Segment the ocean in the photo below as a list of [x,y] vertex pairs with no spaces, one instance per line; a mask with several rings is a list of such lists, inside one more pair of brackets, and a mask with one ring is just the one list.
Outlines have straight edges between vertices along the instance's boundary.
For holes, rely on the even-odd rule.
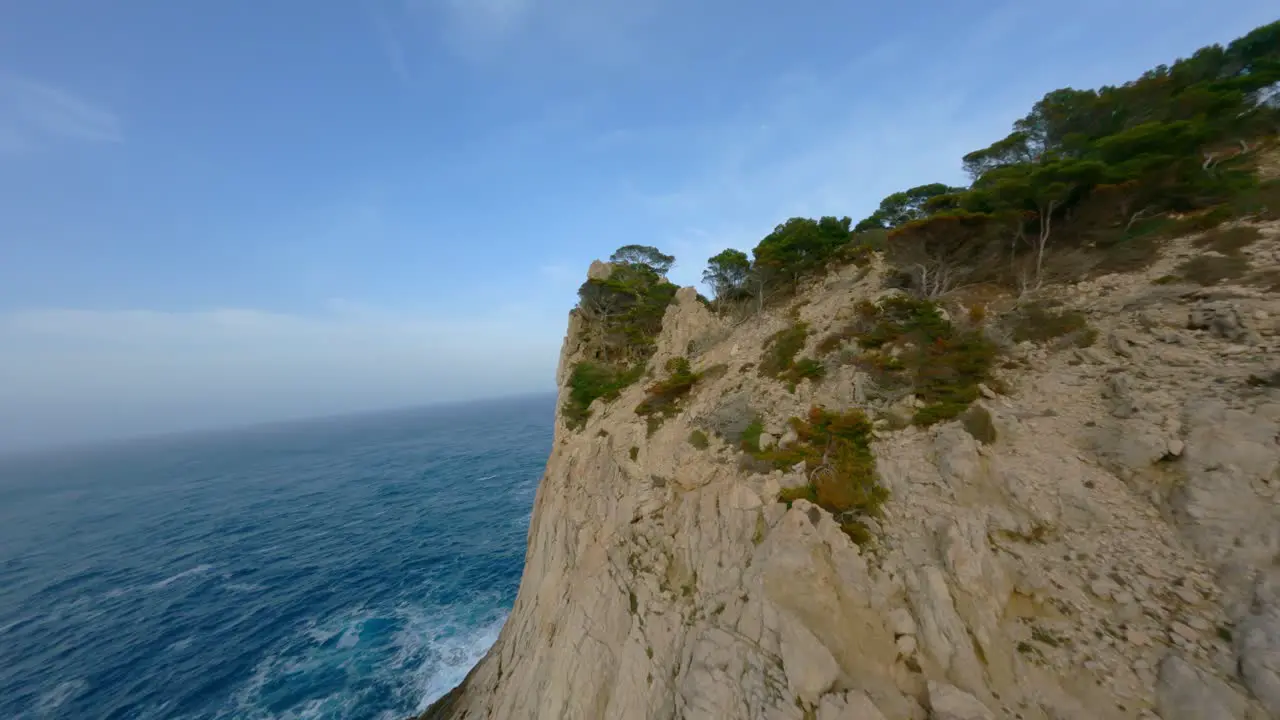
[[402,720],[454,686],[492,644],[516,596],[533,498],[552,441],[553,398],[544,396],[140,440],[91,449],[0,457],[0,719],[284,719]]

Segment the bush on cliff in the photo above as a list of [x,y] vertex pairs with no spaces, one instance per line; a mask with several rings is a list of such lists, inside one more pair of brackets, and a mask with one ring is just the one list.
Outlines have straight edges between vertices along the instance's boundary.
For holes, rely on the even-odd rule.
[[825,366],[811,358],[795,358],[805,345],[810,326],[802,322],[795,322],[790,326],[774,334],[766,340],[764,350],[757,370],[760,376],[778,379],[788,383],[793,388],[802,379],[820,380],[825,374]]
[[591,403],[598,398],[612,400],[643,375],[646,362],[653,354],[655,340],[662,327],[662,319],[677,290],[663,275],[674,264],[675,258],[649,246],[630,245],[620,248],[610,257],[611,269],[607,277],[590,277],[579,289],[578,311],[584,320],[579,339],[585,359],[573,365],[569,381],[570,395],[561,411],[570,430],[582,427],[589,416]]
[[913,420],[917,424],[925,426],[957,417],[980,395],[979,385],[989,378],[998,349],[977,329],[962,329],[955,326],[934,302],[903,296],[886,298],[878,305],[866,302],[857,307],[859,317],[852,330],[862,351],[855,362],[884,387],[909,387],[925,406],[918,409]]
[[664,419],[677,413],[682,399],[690,392],[702,375],[693,371],[688,360],[683,357],[676,357],[666,362],[667,377],[647,387],[645,399],[636,407],[635,412],[639,415],[654,418]]
[[809,482],[806,486],[785,490],[778,499],[789,504],[798,499],[806,499],[833,513],[844,531],[860,545],[871,539],[864,518],[880,516],[882,506],[890,493],[879,482],[874,456],[871,451],[872,425],[862,411],[854,410],[841,414],[832,412],[820,407],[812,407],[806,419],[792,418],[791,425],[798,439],[784,448],[771,448],[754,454],[780,468],[788,468],[803,462]]
[[622,370],[602,364],[584,361],[574,365],[569,380],[569,396],[561,411],[567,425],[571,429],[579,429],[585,424],[590,415],[590,405],[597,399],[602,398],[608,401],[615,399],[624,389],[639,379],[643,372],[643,363]]

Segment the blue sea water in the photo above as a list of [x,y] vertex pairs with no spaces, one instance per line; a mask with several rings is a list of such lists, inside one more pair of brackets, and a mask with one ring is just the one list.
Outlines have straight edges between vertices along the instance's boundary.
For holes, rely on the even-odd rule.
[[0,458],[0,718],[241,719],[402,719],[457,684],[494,641],[519,585],[533,496],[552,440],[553,399],[536,397],[138,441],[94,449]]

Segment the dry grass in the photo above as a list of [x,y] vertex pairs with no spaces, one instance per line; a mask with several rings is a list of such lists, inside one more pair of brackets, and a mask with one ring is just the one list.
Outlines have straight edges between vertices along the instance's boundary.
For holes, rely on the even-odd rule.
[[1202,255],[1183,262],[1177,269],[1179,275],[1186,280],[1206,287],[1216,285],[1224,281],[1242,278],[1250,271],[1250,265],[1246,258],[1236,255]]
[[1280,269],[1269,269],[1255,272],[1246,277],[1245,281],[1248,285],[1265,289],[1270,292],[1280,292]]
[[1261,239],[1262,235],[1256,227],[1249,225],[1238,225],[1230,227],[1217,228],[1206,233],[1195,240],[1193,244],[1197,248],[1214,251],[1224,255],[1236,255],[1244,248]]

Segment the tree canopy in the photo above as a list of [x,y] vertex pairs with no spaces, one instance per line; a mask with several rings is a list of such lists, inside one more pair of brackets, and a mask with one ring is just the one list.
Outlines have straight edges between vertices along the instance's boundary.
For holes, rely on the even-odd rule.
[[622,265],[643,266],[648,268],[660,275],[665,275],[675,264],[675,257],[663,253],[653,246],[633,245],[624,246],[615,251],[610,258],[611,263]]
[[[977,259],[992,265],[996,249],[1008,258],[1002,280],[1041,283],[1046,257],[1066,247],[1121,242],[1147,225],[1140,221],[1165,214],[1194,212],[1232,201],[1258,186],[1250,155],[1260,141],[1280,133],[1280,21],[1256,29],[1225,46],[1211,45],[1169,65],[1159,65],[1131,82],[1094,89],[1061,88],[1044,94],[999,140],[963,156],[962,165],[972,182],[968,188],[941,183],[923,184],[886,196],[873,213],[851,228],[848,218],[793,218],[773,229],[750,253],[727,251],[711,258],[703,278],[717,294],[736,293],[763,299],[796,287],[802,279],[884,244],[891,257],[910,258],[919,285],[922,267],[932,268],[927,293],[954,284]],[[989,244],[980,254],[969,250]]]
[[702,279],[713,291],[717,300],[734,299],[746,291],[752,273],[751,260],[744,252],[733,249],[727,249],[708,259],[708,268],[703,272]]
[[941,183],[932,183],[892,194],[885,198],[874,213],[858,223],[855,230],[864,231],[878,228],[892,229],[927,216],[929,212],[929,202],[935,198],[952,194],[964,189],[951,187]]
[[669,269],[675,259],[649,246],[625,246],[610,256],[614,266],[607,278],[589,278],[579,289],[579,307],[594,322],[599,360],[606,362],[631,362],[648,356],[652,349],[653,340],[660,330],[663,316],[678,288],[666,280],[658,268]]
[[850,239],[852,222],[850,218],[823,217],[818,220],[797,217],[780,224],[753,249],[754,263],[775,275],[788,277],[793,281],[824,263],[836,250]]

